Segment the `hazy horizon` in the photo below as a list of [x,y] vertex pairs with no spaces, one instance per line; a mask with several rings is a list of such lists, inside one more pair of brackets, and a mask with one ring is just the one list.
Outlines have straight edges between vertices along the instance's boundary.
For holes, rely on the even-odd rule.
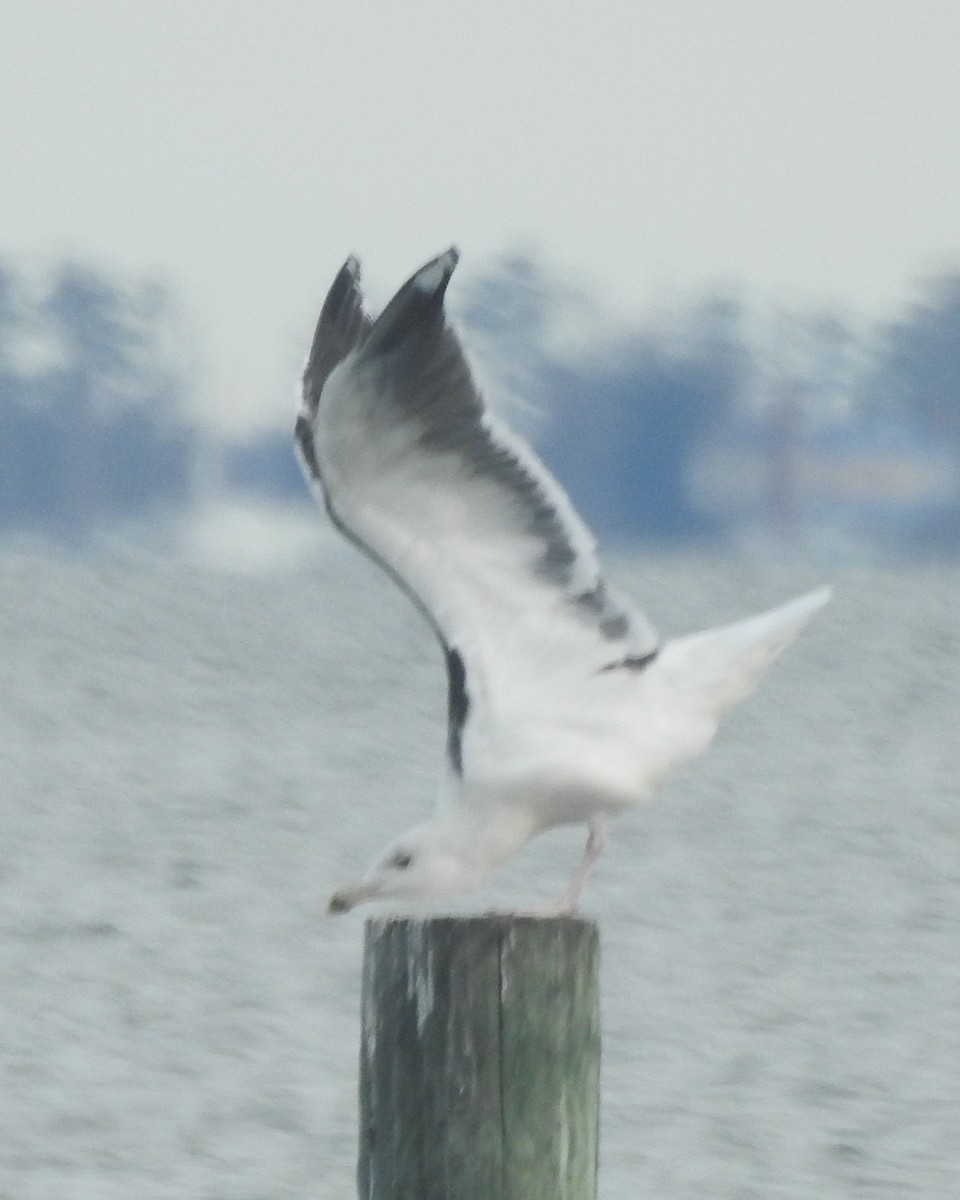
[[0,129],[0,156],[6,176],[0,260],[38,267],[72,256],[128,277],[157,277],[180,299],[194,337],[200,400],[213,421],[227,427],[271,424],[290,406],[292,386],[322,295],[347,252],[360,253],[374,305],[429,256],[455,240],[464,254],[457,285],[466,285],[500,253],[531,249],[620,320],[711,287],[733,288],[757,305],[828,306],[879,317],[908,301],[916,281],[960,262],[960,90],[956,87],[955,50],[960,41],[960,8],[946,0],[769,4],[756,0],[654,0],[641,6],[613,0],[544,17],[538,6],[495,3],[465,12],[423,0],[400,8],[375,2],[346,8],[295,0],[231,4],[224,0],[91,0],[82,6],[7,0],[0,57],[0,102],[13,117]]

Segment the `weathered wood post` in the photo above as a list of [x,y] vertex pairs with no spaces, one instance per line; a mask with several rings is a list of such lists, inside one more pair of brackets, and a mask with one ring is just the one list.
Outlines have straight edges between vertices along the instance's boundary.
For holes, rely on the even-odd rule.
[[599,939],[595,923],[579,918],[538,918],[496,914],[474,918],[376,919],[367,921],[363,978],[358,1185],[360,1200],[595,1200],[598,1144],[600,1030],[599,1025]]

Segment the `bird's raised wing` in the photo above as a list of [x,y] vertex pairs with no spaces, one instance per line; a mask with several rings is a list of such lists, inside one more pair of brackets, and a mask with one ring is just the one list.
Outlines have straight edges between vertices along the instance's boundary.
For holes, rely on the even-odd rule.
[[625,662],[641,665],[656,649],[657,635],[644,617],[621,601],[601,578],[593,540],[563,491],[527,445],[485,408],[456,336],[444,318],[444,293],[459,256],[452,248],[411,276],[372,325],[363,312],[357,262],[349,259],[335,281],[323,309],[304,376],[303,405],[297,425],[297,442],[305,470],[337,526],[396,579],[429,620],[445,648],[450,686],[451,728],[462,724],[468,705],[483,703],[496,712],[498,695],[516,691],[518,679],[541,688],[570,671],[601,670]]
[[359,261],[351,255],[338,273],[329,291],[319,316],[309,355],[303,371],[302,392],[304,415],[310,418],[315,417],[319,397],[330,374],[365,337],[373,323],[364,309],[360,283]]

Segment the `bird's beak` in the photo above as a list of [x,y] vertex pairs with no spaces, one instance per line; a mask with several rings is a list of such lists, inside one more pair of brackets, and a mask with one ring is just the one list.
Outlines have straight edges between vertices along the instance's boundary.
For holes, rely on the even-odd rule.
[[367,885],[358,884],[343,888],[334,893],[330,898],[327,911],[329,915],[338,915],[348,912],[358,904],[371,897],[374,889]]

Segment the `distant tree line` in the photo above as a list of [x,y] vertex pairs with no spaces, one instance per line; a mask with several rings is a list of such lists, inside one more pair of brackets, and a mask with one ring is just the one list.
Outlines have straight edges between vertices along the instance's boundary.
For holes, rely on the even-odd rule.
[[732,449],[726,470],[737,474],[736,447],[759,445],[767,460],[765,502],[773,517],[789,515],[792,449],[805,439],[843,445],[852,463],[856,446],[892,445],[910,458],[901,472],[915,470],[924,450],[953,458],[953,493],[930,500],[924,514],[912,514],[908,530],[892,519],[883,527],[886,534],[960,552],[960,358],[960,273],[931,280],[896,320],[863,328],[833,312],[774,312],[758,317],[734,299],[720,295],[694,303],[643,328],[613,331],[596,352],[564,351],[562,309],[569,298],[535,261],[515,256],[501,260],[474,288],[462,316],[481,346],[506,348],[508,362],[488,357],[508,388],[517,381],[545,415],[533,438],[592,526],[607,537],[627,541],[719,536],[729,530],[731,515],[693,504],[689,482],[690,468],[701,448],[723,438]]
[[598,350],[569,352],[562,344],[563,318],[556,308],[589,307],[586,298],[564,293],[531,259],[506,258],[475,286],[464,311],[465,324],[488,350],[494,373],[502,370],[508,388],[531,395],[543,418],[529,432],[590,525],[607,535],[629,540],[703,537],[718,533],[717,523],[692,507],[685,486],[685,465],[696,443],[710,437],[747,392],[754,366],[740,330],[741,310],[734,302],[721,298],[706,300],[664,328],[622,331],[603,340]]
[[[523,405],[506,413],[534,441],[591,525],[605,537],[626,541],[719,536],[732,518],[691,502],[690,466],[703,446],[748,427],[775,449],[827,420],[859,431],[892,424],[949,451],[960,467],[960,273],[931,281],[897,319],[865,330],[832,313],[782,313],[759,320],[729,296],[703,299],[642,328],[592,331],[589,350],[565,334],[565,321],[591,304],[528,255],[499,260],[469,288],[457,314],[480,363],[480,378]],[[179,344],[183,327],[170,295],[153,283],[120,283],[91,267],[68,263],[55,270],[43,288],[0,266],[0,530],[27,529],[81,543],[106,521],[141,517],[190,503],[200,434]],[[307,501],[285,428],[219,448],[220,485],[259,496]],[[929,514],[925,536],[960,551],[960,500],[954,495]]]
[[58,268],[43,288],[0,266],[0,529],[39,532],[71,541],[82,541],[105,520],[141,516],[165,504],[183,500],[189,478],[192,433],[186,415],[185,378],[177,366],[175,311],[169,295],[151,283],[121,284],[90,268],[68,262]]

